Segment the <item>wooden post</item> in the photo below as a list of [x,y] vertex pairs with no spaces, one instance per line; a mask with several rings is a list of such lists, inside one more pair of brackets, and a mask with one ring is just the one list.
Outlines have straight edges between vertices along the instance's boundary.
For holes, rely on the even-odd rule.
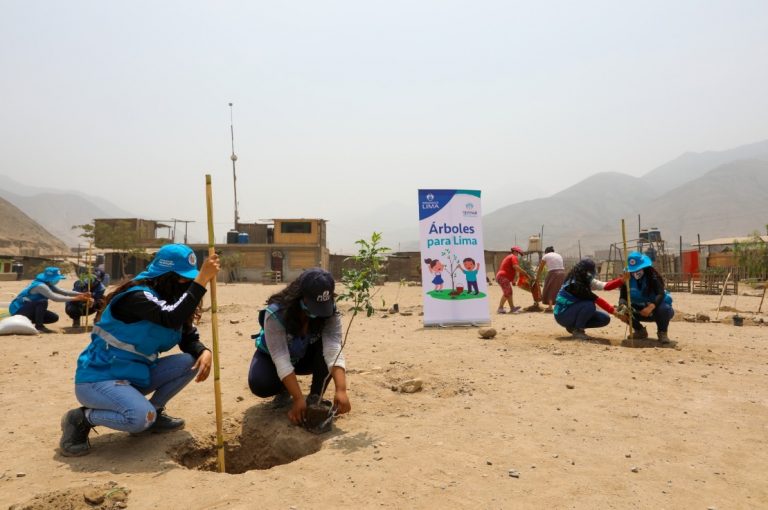
[[[628,329],[632,347],[634,347],[633,328],[632,326],[633,312],[631,304],[631,292],[629,279],[625,284],[626,285],[627,299],[627,305],[629,313],[628,318]],[[624,267],[629,267],[629,260],[627,246],[625,223],[624,219],[622,217],[621,224],[622,236],[623,240],[624,260]],[[638,216],[638,222],[639,220],[639,214]]]
[[764,290],[762,296],[757,313],[760,314],[761,312],[762,307],[766,294],[766,290],[768,290],[768,282],[767,280],[764,284]]
[[729,279],[730,279],[731,273],[729,272],[724,283],[721,293],[716,313],[715,322],[719,320],[719,316],[720,308],[724,294],[726,290]]
[[[216,443],[218,464],[219,472],[225,473],[225,455],[223,439],[222,414],[222,409],[220,383],[219,349],[218,342],[218,317],[216,291],[216,277],[210,283],[211,314],[212,334],[212,352],[214,372],[215,411],[216,417]],[[206,196],[208,231],[208,239],[209,257],[215,254],[215,245],[213,221],[212,190],[210,174],[206,174]]]

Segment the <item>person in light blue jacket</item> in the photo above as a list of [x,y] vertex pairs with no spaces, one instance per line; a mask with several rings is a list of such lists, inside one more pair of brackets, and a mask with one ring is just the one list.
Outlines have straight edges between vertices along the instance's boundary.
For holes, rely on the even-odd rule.
[[66,278],[57,267],[47,267],[43,272],[39,273],[33,281],[14,298],[9,307],[10,315],[23,315],[30,319],[40,333],[54,333],[45,325],[55,323],[60,319],[57,313],[48,310],[49,301],[64,302],[81,302],[92,301],[91,294],[87,292],[77,292],[61,289],[55,284]]
[[[668,333],[669,324],[674,315],[671,295],[666,291],[664,281],[661,275],[652,267],[653,263],[650,257],[639,252],[631,252],[628,256],[628,264],[626,270],[632,275],[629,280],[633,327],[632,339],[648,339],[648,332],[641,322],[655,322],[657,327],[657,337],[660,343],[665,344],[671,343]],[[620,304],[626,305],[628,301],[626,286],[621,286]]]
[[[150,429],[154,432],[177,430],[184,426],[184,420],[165,414],[165,405],[194,378],[200,383],[209,376],[212,354],[202,343],[194,323],[200,316],[199,305],[208,284],[220,270],[218,256],[214,255],[206,260],[198,272],[196,255],[187,245],[171,244],[162,247],[146,270],[108,295],[104,309],[94,326],[90,343],[78,358],[75,376],[75,394],[82,407],[68,411],[61,420],[62,435],[59,446],[63,456],[77,456],[89,453],[88,435],[93,426],[104,426],[121,431],[137,433]],[[183,353],[158,357],[178,345]]]

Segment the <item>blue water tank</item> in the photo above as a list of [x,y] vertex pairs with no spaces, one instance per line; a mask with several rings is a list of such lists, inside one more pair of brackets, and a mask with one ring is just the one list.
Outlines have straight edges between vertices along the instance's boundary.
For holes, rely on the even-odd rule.
[[238,235],[238,244],[248,244],[249,242],[249,234],[246,232],[240,232]]

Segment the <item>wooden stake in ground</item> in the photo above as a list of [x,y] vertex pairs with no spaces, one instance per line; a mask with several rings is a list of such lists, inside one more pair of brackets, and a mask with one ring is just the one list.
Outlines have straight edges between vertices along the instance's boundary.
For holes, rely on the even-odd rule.
[[764,284],[764,290],[762,296],[757,313],[760,314],[761,312],[762,307],[766,294],[766,290],[768,290],[768,282],[767,280]]
[[[633,328],[632,326],[633,312],[631,304],[631,291],[629,278],[625,283],[626,287],[627,295],[628,321],[628,325],[629,337],[634,348]],[[623,217],[621,221],[621,226],[623,242],[625,268],[629,268],[629,253],[628,253],[626,236],[625,223]]]
[[[212,334],[212,352],[214,372],[215,409],[216,417],[216,443],[219,473],[225,472],[225,454],[223,441],[222,418],[222,409],[220,383],[219,349],[218,346],[218,317],[216,293],[216,279],[213,278],[210,283],[211,314]],[[210,174],[206,174],[206,198],[207,212],[209,257],[215,255],[214,238],[213,217],[212,194],[211,178]]]
[[725,280],[718,304],[716,314],[715,321],[719,321],[719,315],[720,309],[724,294],[726,290],[728,282],[731,276],[731,272],[729,272]]

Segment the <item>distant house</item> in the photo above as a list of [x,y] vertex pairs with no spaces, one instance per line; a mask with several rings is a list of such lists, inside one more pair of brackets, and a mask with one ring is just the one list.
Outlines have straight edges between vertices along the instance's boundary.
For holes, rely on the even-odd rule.
[[[327,246],[326,219],[275,219],[260,223],[237,223],[238,228],[227,233],[227,242],[214,247],[225,263],[236,261],[233,266],[220,272],[219,280],[225,281],[238,280],[260,282],[280,282],[294,279],[305,269],[312,267],[328,268],[330,255]],[[130,219],[96,219],[95,224],[95,244],[99,249],[116,250],[105,254],[105,269],[116,280],[138,274],[150,261],[140,256],[127,254],[128,249],[145,248],[149,256],[159,247],[172,241],[171,226],[152,220]],[[208,244],[190,244],[201,262],[208,255]]]
[[112,218],[108,219],[94,219],[95,232],[94,245],[100,249],[124,249],[128,247],[136,247],[149,248],[158,247],[171,242],[171,232],[172,226],[164,224],[157,220],[147,220],[136,218]]
[[[735,249],[736,243],[750,243],[756,241],[758,237],[752,236],[745,236],[741,237],[724,237],[700,242],[701,247],[707,248],[707,268],[720,267],[736,267],[738,264],[736,258]],[[759,236],[759,239],[764,243],[768,243],[768,236]]]
[[[230,275],[227,270],[220,273],[219,280],[228,281],[233,279],[260,282],[270,282],[289,281],[300,275],[303,270],[313,267],[329,268],[330,255],[327,244],[326,220],[322,219],[276,219],[263,223],[250,224],[238,223],[238,229],[227,233],[227,244],[217,244],[215,248],[225,261],[237,258],[240,262]],[[190,246],[198,253],[198,260],[207,255],[208,245],[195,244]]]

